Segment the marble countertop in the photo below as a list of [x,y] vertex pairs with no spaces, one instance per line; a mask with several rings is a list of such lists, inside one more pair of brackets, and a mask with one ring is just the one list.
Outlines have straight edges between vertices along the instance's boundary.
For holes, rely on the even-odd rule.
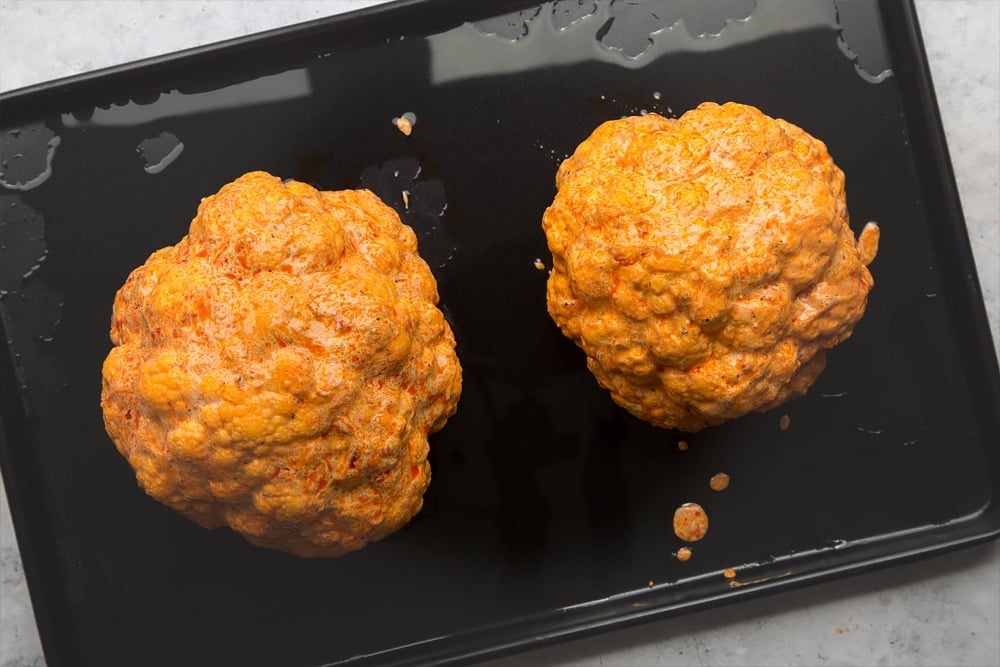
[[[1000,543],[994,542],[954,553],[781,594],[564,643],[490,662],[497,667],[516,664],[645,665],[793,665],[828,663],[858,665],[1000,665]],[[0,4],[0,91],[375,4],[377,0],[263,0],[117,1],[3,0]],[[1000,3],[996,0],[916,0],[918,12],[995,343],[1000,340],[1000,55]],[[5,495],[0,491],[0,667],[24,667],[44,664]]]

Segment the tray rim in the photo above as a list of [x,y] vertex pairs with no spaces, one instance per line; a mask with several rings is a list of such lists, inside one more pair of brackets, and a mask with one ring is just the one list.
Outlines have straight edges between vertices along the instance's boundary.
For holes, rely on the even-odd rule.
[[[182,70],[201,67],[204,59],[231,60],[247,49],[274,47],[293,41],[330,40],[330,50],[349,48],[354,43],[369,43],[372,37],[385,39],[385,35],[419,31],[419,24],[442,24],[456,26],[477,18],[540,4],[549,0],[491,0],[473,5],[466,0],[390,0],[385,2],[314,19],[143,58],[125,63],[100,68],[0,92],[0,102],[5,108],[0,123],[3,127],[17,126],[21,117],[31,115],[38,107],[57,101],[60,96],[88,93],[113,93],[116,86],[162,70]],[[453,19],[454,13],[467,18]],[[238,62],[232,73],[239,73]]]
[[[454,663],[498,657],[563,641],[855,575],[951,552],[1000,538],[1000,508],[995,497],[975,514],[938,526],[921,526],[896,535],[884,535],[847,544],[855,556],[833,566],[811,563],[799,573],[775,578],[701,598],[669,604],[659,592],[633,591],[563,609],[553,609],[513,620],[341,660],[331,664],[376,664],[390,659],[393,664]],[[205,59],[232,60],[248,49],[276,48],[291,40],[327,39],[333,51],[397,31],[416,31],[412,19],[416,15],[423,22],[456,25],[485,16],[543,4],[548,0],[493,0],[473,6],[465,0],[392,0],[392,1],[30,85],[0,93],[1,127],[16,127],[23,117],[39,117],[35,110],[57,104],[60,97],[83,94],[101,94],[158,71],[199,67]],[[910,97],[918,127],[911,131],[911,150],[930,154],[918,163],[920,180],[939,189],[934,200],[945,212],[935,224],[946,226],[957,261],[964,266],[976,267],[915,5],[915,0],[869,0],[879,6],[880,17],[899,22],[909,60],[892,66],[894,76],[912,85],[900,85],[900,96]],[[6,395],[12,386],[1,378],[15,377],[9,347],[0,359],[0,467],[45,659],[51,664],[73,664],[72,643],[62,631],[66,614],[49,606],[60,598],[44,591],[59,588],[43,578],[30,528],[23,487],[32,487],[23,465],[14,476],[9,434],[27,416],[10,407],[19,401]],[[993,342],[977,271],[965,275],[965,297],[959,305],[970,318],[977,346],[965,355],[988,359],[981,369],[989,390],[984,399],[1000,410],[1000,341]],[[887,555],[870,553],[875,547],[941,533],[953,529],[958,534],[934,543],[920,542]],[[539,620],[557,617],[544,633],[525,634],[521,627],[539,629]],[[986,451],[993,473],[1000,471],[1000,448]],[[637,595],[651,595],[662,600],[642,607],[631,606]],[[796,559],[825,550],[795,554]],[[6,335],[5,325],[0,319],[0,333]],[[464,18],[456,20],[449,11]]]
[[[676,603],[643,603],[642,607],[634,605],[644,591],[624,593],[618,596],[546,612],[507,623],[475,629],[453,637],[434,638],[423,642],[391,648],[380,652],[355,656],[328,665],[377,665],[464,664],[468,662],[498,658],[567,641],[674,617],[854,576],[957,551],[1000,538],[999,515],[990,530],[969,536],[913,548],[882,557],[859,557],[852,563],[789,575],[767,574],[743,587],[734,588],[696,600]],[[544,633],[526,636],[516,632],[523,623],[538,631],[540,621],[555,614],[563,614],[565,621],[551,624]],[[475,638],[492,633],[492,643],[481,642],[475,646]],[[453,643],[467,639],[471,645],[463,649]],[[805,559],[827,550],[797,554]],[[422,651],[408,656],[407,651],[418,648]],[[591,609],[607,613],[587,614]],[[885,544],[884,540],[872,544]]]

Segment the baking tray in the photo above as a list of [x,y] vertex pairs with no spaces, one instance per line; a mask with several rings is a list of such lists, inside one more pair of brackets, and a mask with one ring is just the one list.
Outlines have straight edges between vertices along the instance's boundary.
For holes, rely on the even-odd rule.
[[[0,236],[0,311],[8,353],[0,355],[2,469],[45,654],[50,665],[316,665],[343,661],[399,663],[475,659],[852,573],[997,537],[1000,385],[996,361],[912,4],[900,3],[759,0],[523,3],[429,0],[400,2],[2,95],[3,179]],[[422,513],[398,535],[337,560],[303,560],[251,546],[229,531],[206,531],[146,497],[104,433],[98,400],[113,296],[131,269],[184,234],[200,199],[253,168],[333,189],[364,186],[377,191],[416,230],[459,343],[466,384],[459,412],[432,441],[433,480]],[[601,121],[646,110],[675,116],[705,100],[739,100],[800,125],[825,141],[845,173],[854,232],[870,219],[880,222],[883,240],[867,315],[805,398],[690,436],[650,427],[622,412],[587,374],[581,353],[549,322],[544,303],[546,249],[539,218],[553,196],[556,165]],[[669,517],[687,500],[704,504],[713,526],[689,562],[678,562]],[[706,480],[718,470],[732,475],[728,491],[712,493]],[[390,121],[408,111],[417,115],[407,138]]]

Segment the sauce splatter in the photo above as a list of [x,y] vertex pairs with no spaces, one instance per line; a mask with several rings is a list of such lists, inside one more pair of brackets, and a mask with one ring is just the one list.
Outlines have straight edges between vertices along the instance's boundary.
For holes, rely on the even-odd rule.
[[708,518],[704,509],[696,503],[685,503],[675,510],[673,521],[674,534],[683,541],[690,542],[701,540],[706,535],[708,528]]
[[676,557],[678,561],[684,562],[690,559],[692,554],[691,548],[683,547],[676,552]]
[[689,446],[687,442],[683,440],[682,440],[677,443],[677,449],[682,452],[683,452],[688,450]]
[[791,419],[790,419],[789,415],[785,414],[780,417],[779,422],[779,428],[783,431],[788,429],[791,423]]
[[406,112],[400,116],[392,119],[392,122],[403,135],[408,136],[412,133],[413,127],[416,123],[416,115],[411,112]]
[[544,270],[546,268],[544,263],[540,258],[536,258],[533,263],[535,268],[540,271]]
[[728,474],[720,472],[711,477],[709,483],[710,488],[715,491],[723,491],[729,486],[730,478]]
[[736,574],[735,570],[732,568],[726,568],[723,574],[724,574],[725,578],[730,579],[731,579],[735,578]]

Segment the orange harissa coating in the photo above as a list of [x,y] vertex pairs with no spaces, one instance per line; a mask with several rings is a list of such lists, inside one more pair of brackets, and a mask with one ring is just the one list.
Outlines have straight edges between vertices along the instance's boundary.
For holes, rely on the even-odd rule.
[[848,225],[843,173],[833,162],[824,144],[788,122],[774,119],[747,105],[706,103],[674,120],[652,114],[605,122],[559,168],[556,181],[558,192],[542,221],[554,262],[546,293],[549,312],[562,331],[585,351],[589,368],[620,406],[655,425],[692,432],[756,410],[766,410],[805,392],[825,366],[825,351],[848,337],[864,311],[873,280],[866,266],[877,252],[878,227],[870,222],[856,242]]
[[242,176],[202,202],[186,236],[176,245],[159,250],[130,275],[116,296],[110,333],[114,347],[104,362],[102,404],[106,429],[147,493],[205,527],[229,526],[253,543],[303,556],[338,556],[396,531],[418,512],[429,481],[428,434],[442,427],[455,411],[461,389],[461,372],[452,332],[437,306],[437,285],[426,263],[418,255],[415,233],[370,191],[321,192],[301,182],[287,182],[260,171]]

